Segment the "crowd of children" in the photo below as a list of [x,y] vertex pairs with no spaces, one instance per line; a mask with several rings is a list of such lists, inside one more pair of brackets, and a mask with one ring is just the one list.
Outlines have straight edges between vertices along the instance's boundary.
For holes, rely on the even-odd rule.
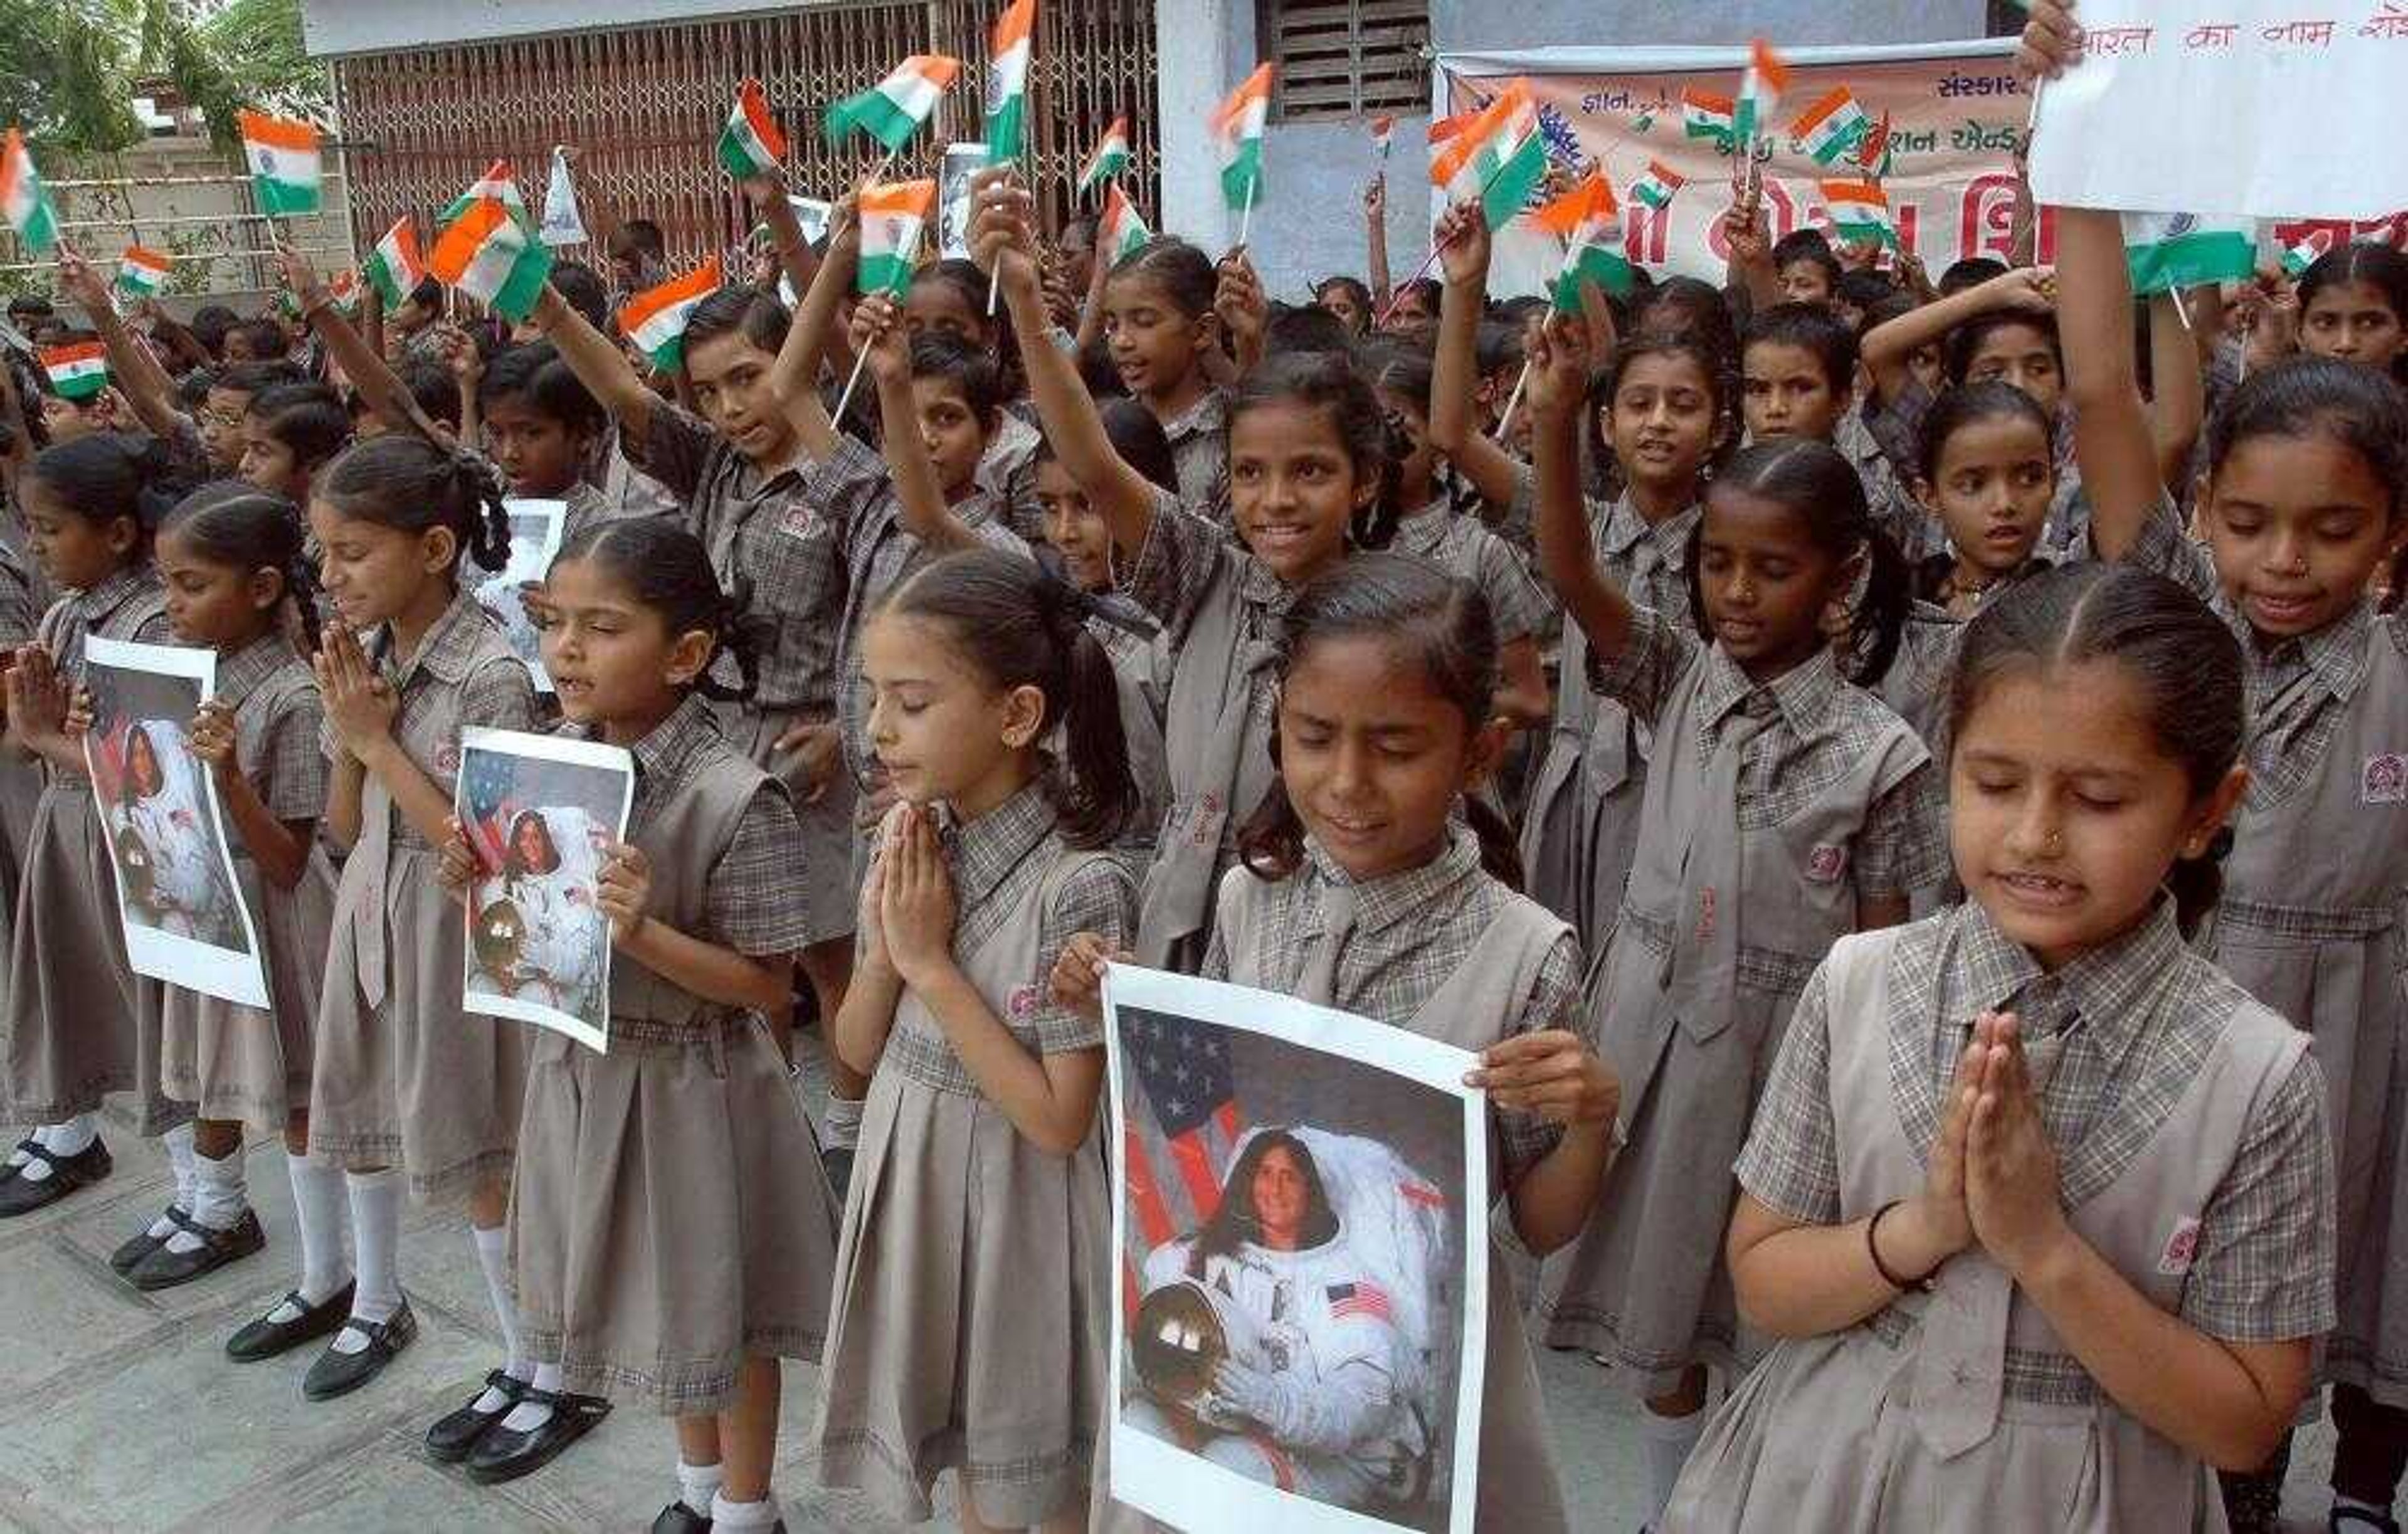
[[[401,1254],[404,1197],[466,1212],[504,1356],[424,1444],[482,1483],[529,1474],[621,1402],[674,1420],[675,1493],[655,1531],[781,1527],[772,1481],[783,1359],[818,1366],[817,1473],[916,1519],[950,1470],[967,1530],[1132,1526],[1108,1482],[1112,1155],[1102,1133],[1104,970],[1130,959],[1328,1004],[1476,1052],[1498,1158],[1478,1468],[1480,1527],[1570,1529],[1531,1349],[1578,1349],[1635,1398],[1655,1529],[2272,1528],[2295,1423],[2329,1393],[2333,1530],[2387,1534],[2408,1449],[2408,621],[2392,610],[2408,525],[2408,256],[2373,243],[2335,248],[2300,276],[2134,303],[2114,214],[2056,209],[2054,265],[1967,259],[1943,273],[1804,230],[1772,242],[1764,208],[1737,187],[1727,287],[1670,278],[1556,307],[1487,294],[1491,237],[1476,205],[1444,216],[1433,285],[1326,280],[1308,307],[1271,303],[1248,262],[1164,236],[1110,260],[1083,224],[1049,242],[1030,189],[1001,169],[974,182],[971,261],[925,265],[898,300],[854,296],[863,234],[849,199],[814,245],[772,179],[746,180],[778,258],[695,308],[674,372],[611,334],[615,306],[664,276],[657,229],[615,225],[608,275],[564,262],[523,325],[460,318],[436,284],[349,319],[305,260],[284,254],[285,316],[121,314],[72,251],[29,327],[105,346],[115,387],[75,401],[0,367],[6,742],[0,756],[1,1108],[29,1129],[0,1169],[0,1219],[49,1207],[110,1174],[97,1111],[118,1093],[175,1169],[173,1201],[109,1259],[139,1289],[182,1284],[262,1252],[244,1140],[280,1134],[297,1216],[292,1287],[225,1341],[237,1365],[310,1348],[308,1398],[366,1388],[416,1334]],[[608,1053],[462,1010],[460,901],[480,865],[452,808],[464,728],[548,729],[633,753],[633,810],[590,891],[615,947]],[[211,649],[218,689],[181,739],[217,794],[270,982],[264,1011],[204,997],[130,968],[83,746],[92,637]],[[566,501],[566,544],[524,601],[553,691],[540,695],[475,590],[509,551],[508,496]],[[2024,40],[2034,71],[2073,65],[2070,11],[2041,0]],[[1279,1433],[1316,1408],[1260,1388],[1220,1410]],[[1241,1433],[1215,1461],[1268,1482],[1296,1469]]]

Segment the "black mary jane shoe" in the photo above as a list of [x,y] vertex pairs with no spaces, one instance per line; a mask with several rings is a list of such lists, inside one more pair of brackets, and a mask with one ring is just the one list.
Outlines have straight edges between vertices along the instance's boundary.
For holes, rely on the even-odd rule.
[[110,1175],[114,1164],[101,1139],[96,1136],[85,1151],[64,1157],[39,1143],[28,1141],[23,1146],[29,1155],[49,1164],[50,1175],[36,1181],[20,1174],[0,1183],[0,1219],[16,1217],[45,1208]]
[[[442,1463],[457,1463],[467,1459],[484,1435],[519,1402],[532,1386],[498,1369],[489,1372],[476,1396],[466,1404],[437,1420],[428,1430],[423,1442],[429,1457]],[[491,1412],[480,1411],[476,1404],[488,1389],[502,1397],[502,1403]]]
[[180,1253],[165,1243],[125,1275],[136,1289],[150,1293],[193,1282],[229,1264],[263,1251],[266,1240],[255,1211],[247,1208],[236,1224],[221,1231],[201,1225],[195,1220],[171,1211],[170,1217],[180,1228],[195,1236],[202,1244],[193,1251]]
[[[339,1329],[350,1312],[355,1285],[349,1283],[313,1307],[296,1291],[291,1292],[258,1318],[245,1325],[226,1341],[224,1352],[235,1362],[255,1362],[277,1356],[307,1342],[328,1336]],[[288,1322],[272,1320],[273,1313],[288,1304],[299,1312]]]
[[2329,1514],[2328,1526],[2329,1534],[2401,1534],[2401,1525],[2388,1515],[2353,1507],[2345,1509],[2334,1508]]
[[367,1340],[367,1345],[358,1353],[340,1353],[332,1344],[311,1364],[301,1385],[305,1398],[317,1402],[349,1394],[372,1381],[415,1337],[417,1326],[406,1298],[394,1314],[382,1323],[366,1323],[347,1318],[336,1335],[346,1329],[360,1331]]
[[521,1393],[521,1402],[550,1406],[552,1414],[539,1426],[521,1432],[497,1424],[478,1441],[465,1466],[468,1479],[480,1484],[495,1484],[521,1478],[541,1468],[583,1435],[610,1412],[609,1402],[599,1398],[525,1387]]
[[[29,1134],[11,1148],[11,1155],[28,1156],[41,1148],[36,1134]],[[0,1160],[0,1183],[13,1180],[17,1175],[22,1164],[20,1160]]]
[[714,1525],[709,1516],[696,1513],[681,1499],[671,1503],[659,1513],[650,1527],[650,1534],[709,1534]]
[[[166,1237],[153,1237],[147,1223],[143,1228],[119,1245],[108,1259],[108,1267],[121,1277],[128,1276],[142,1261],[165,1244]],[[172,1203],[160,1216],[172,1224],[188,1216],[188,1211]]]

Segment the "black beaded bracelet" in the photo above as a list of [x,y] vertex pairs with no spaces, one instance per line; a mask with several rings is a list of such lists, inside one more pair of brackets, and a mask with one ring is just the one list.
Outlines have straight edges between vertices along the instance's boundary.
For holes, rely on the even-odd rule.
[[1900,1200],[1894,1200],[1878,1208],[1869,1220],[1866,1228],[1866,1244],[1869,1255],[1880,1277],[1893,1288],[1905,1292],[1928,1293],[1932,1290],[1931,1272],[1916,1278],[1902,1278],[1890,1270],[1879,1253],[1875,1233],[1882,1218],[1899,1205]]

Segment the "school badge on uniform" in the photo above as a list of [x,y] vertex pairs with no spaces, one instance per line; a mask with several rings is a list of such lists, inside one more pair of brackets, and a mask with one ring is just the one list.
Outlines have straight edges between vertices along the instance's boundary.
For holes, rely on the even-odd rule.
[[2408,802],[2408,758],[2400,753],[2383,753],[2368,757],[2362,769],[2361,787],[2362,802],[2369,805]]
[[1804,871],[1805,877],[1812,882],[1827,884],[1838,882],[1845,871],[1847,861],[1846,847],[1836,844],[1817,844],[1810,850]]
[[2193,1266],[2197,1255],[2201,1223],[2197,1217],[2184,1217],[2176,1222],[2161,1251],[2157,1266],[2160,1275],[2176,1276],[2187,1273]]
[[1039,987],[1033,983],[1019,986],[1010,993],[1008,1003],[1008,1011],[1011,1020],[1024,1022],[1033,1018],[1039,1011]]

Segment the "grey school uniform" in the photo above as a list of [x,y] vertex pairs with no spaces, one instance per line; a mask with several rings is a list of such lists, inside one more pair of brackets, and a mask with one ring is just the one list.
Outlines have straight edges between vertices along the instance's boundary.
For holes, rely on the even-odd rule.
[[1187,409],[1161,423],[1172,451],[1181,503],[1189,510],[1226,528],[1231,517],[1227,458],[1227,393],[1217,386],[1209,386]]
[[1443,498],[1400,519],[1389,549],[1421,558],[1478,590],[1487,601],[1500,645],[1540,637],[1550,628],[1554,606],[1543,587],[1510,546],[1471,516],[1455,512]]
[[[2311,1339],[2332,1324],[2333,1193],[2319,1072],[2300,1035],[2181,943],[2168,901],[2130,931],[2047,975],[1975,905],[1891,931],[1842,939],[1801,1000],[1736,1174],[1750,1195],[1784,1219],[1825,1227],[1857,1221],[1922,1191],[1949,1081],[1981,1010],[2019,1014],[2071,1229],[2151,1302],[2207,1336],[2240,1344]],[[2109,1398],[2003,1269],[1975,1245],[1941,1268],[1932,1295],[1909,1293],[1844,1331],[1780,1342],[1712,1417],[1658,1527],[1667,1533],[1812,1529],[2003,1534],[2225,1528],[2223,1502],[2209,1467]]]
[[998,427],[975,473],[976,487],[991,498],[998,512],[996,520],[1025,542],[1034,544],[1044,538],[1044,515],[1036,492],[1036,454],[1043,439],[1039,428],[1008,406],[1000,411]]
[[[42,771],[37,761],[0,752],[0,929],[13,931],[14,916],[29,836],[43,785]],[[14,651],[33,641],[43,607],[36,575],[15,544],[22,538],[14,529],[13,507],[0,522],[0,656],[13,658]],[[5,1015],[6,972],[0,972],[0,1015]]]
[[1202,953],[1210,937],[1215,888],[1235,859],[1236,835],[1275,778],[1268,747],[1274,707],[1272,679],[1278,623],[1297,593],[1227,538],[1222,525],[1185,509],[1162,494],[1144,546],[1126,578],[1126,594],[1161,624],[1176,658],[1163,727],[1171,800],[1144,884],[1137,953],[1140,962],[1159,968],[1182,968]]
[[[932,1515],[928,1488],[945,1469],[960,1472],[962,1496],[989,1527],[1025,1528],[1082,1499],[1106,1398],[1111,1265],[1111,1215],[1099,1131],[1068,1156],[1049,1154],[1023,1137],[958,1060],[935,1015],[907,988],[872,1078],[840,1236],[818,1436],[824,1485],[867,1487],[896,1516],[923,1522]],[[1050,1005],[1046,980],[1068,938],[1091,930],[1118,946],[1135,935],[1135,893],[1125,870],[1110,853],[1072,852],[1062,840],[1041,786],[1034,782],[992,811],[944,833],[958,911],[953,954],[987,1006],[1032,1055],[1102,1048],[1101,1025]]]
[[[330,861],[314,843],[297,884],[288,891],[264,876],[238,830],[226,826],[242,901],[260,942],[271,1006],[264,1011],[173,985],[165,989],[161,1086],[169,1097],[194,1104],[202,1118],[238,1122],[260,1133],[281,1133],[292,1111],[306,1107],[310,1093],[316,1013],[327,965],[336,879]],[[271,816],[280,822],[317,822],[322,815],[328,790],[328,762],[321,748],[322,712],[312,669],[277,632],[221,659],[216,677],[216,695],[234,700],[237,763]]]
[[1762,685],[1669,618],[1640,608],[1626,650],[1610,661],[1589,660],[1589,684],[1657,727],[1657,755],[1647,784],[1641,836],[1622,912],[1589,994],[1602,1053],[1621,1078],[1627,1144],[1609,1171],[1589,1227],[1548,1271],[1549,1343],[1581,1347],[1616,1362],[1643,1395],[1664,1394],[1694,1362],[1733,1366],[1744,1357],[1722,1249],[1734,1193],[1728,1172],[1795,999],[1833,940],[1855,929],[1862,899],[1903,896],[1939,882],[1945,867],[1936,784],[1926,752],[1904,721],[1842,678],[1828,650]]
[[[85,772],[47,767],[23,852],[24,865],[13,926],[7,993],[7,1102],[16,1121],[48,1124],[97,1109],[108,1092],[135,1092],[138,1132],[152,1137],[192,1118],[191,1109],[160,1092],[160,1020],[165,986],[133,972],[126,953],[109,839]],[[83,683],[85,641],[89,636],[147,643],[172,643],[156,573],[148,567],[117,571],[93,589],[64,597],[44,615],[37,637],[70,686]]]
[[[439,853],[409,824],[374,774],[362,788],[361,830],[341,869],[318,1025],[310,1098],[310,1149],[352,1170],[400,1164],[415,1198],[443,1198],[508,1175],[517,1138],[530,1031],[525,1025],[462,1011],[466,925],[459,902],[439,882]],[[464,590],[407,657],[393,657],[389,629],[372,636],[368,654],[399,703],[392,732],[407,757],[451,799],[460,763],[460,732],[466,725],[523,730],[532,727],[535,702],[531,680],[493,617]],[[323,743],[330,760],[341,748],[331,737]]]
[[[761,1015],[707,1002],[619,952],[612,957],[609,1051],[599,1054],[551,1030],[534,1035],[510,1209],[510,1253],[521,1326],[532,1357],[561,1366],[566,1390],[641,1401],[663,1414],[695,1415],[727,1409],[745,1356],[818,1359],[824,1339],[838,1211],[777,1039]],[[647,916],[679,933],[756,958],[794,953],[808,937],[788,888],[801,837],[785,788],[725,743],[707,701],[691,696],[632,749],[637,781],[626,839],[651,861]],[[559,733],[591,738],[592,731],[569,725]]]
[[2170,500],[2161,500],[2127,558],[2179,581],[2213,607],[2240,638],[2249,674],[2248,793],[2233,824],[2235,845],[2224,867],[2224,894],[2200,947],[2252,995],[2310,1034],[2329,1093],[2327,1110],[2336,1148],[2341,1322],[2328,1355],[2331,1377],[2360,1386],[2386,1405],[2408,1406],[2408,1176],[2400,1037],[2408,1025],[2408,949],[2399,921],[2408,884],[2408,617],[2377,615],[2363,602],[2337,624],[2300,638],[2274,644],[2258,636],[2220,591],[2207,551],[2186,539]]
[[[1573,925],[1591,953],[1600,951],[1614,924],[1640,837],[1641,812],[1656,731],[1615,700],[1598,695],[1580,681],[1588,662],[1585,638],[1575,625],[1565,625],[1553,722],[1529,797],[1520,838],[1527,893]],[[1688,612],[1687,546],[1702,512],[1694,506],[1651,527],[1627,497],[1603,509],[1590,507],[1592,537],[1601,568],[1639,605],[1673,615]]]
[[[1085,625],[1105,650],[1113,666],[1127,762],[1138,795],[1138,807],[1113,846],[1140,881],[1153,860],[1172,800],[1165,738],[1165,722],[1175,669],[1175,653],[1162,631],[1147,635],[1096,618]],[[1131,617],[1142,619],[1124,598],[1111,597],[1106,600],[1128,609]]]
[[817,466],[803,460],[766,474],[695,418],[666,403],[652,408],[650,437],[641,444],[638,465],[684,501],[687,523],[703,541],[724,588],[748,593],[752,610],[775,622],[775,636],[761,657],[756,696],[721,710],[730,742],[793,789],[807,847],[794,894],[804,908],[815,945],[852,933],[856,916],[847,882],[836,875],[851,864],[854,796],[853,779],[838,764],[815,800],[806,802],[796,753],[777,752],[776,741],[796,725],[834,724],[838,706],[838,653],[846,599],[845,516],[830,509],[845,472],[837,457]]
[[[1234,868],[1220,886],[1220,920],[1202,974],[1369,1016],[1420,1035],[1474,1051],[1527,1032],[1562,1028],[1586,1035],[1579,997],[1580,953],[1576,938],[1560,919],[1490,878],[1481,867],[1477,837],[1457,825],[1440,855],[1425,866],[1358,884],[1308,839],[1306,864],[1276,884]],[[1535,1365],[1503,1254],[1492,1238],[1485,1330],[1487,1361],[1480,1412],[1477,1527],[1540,1533],[1569,1528]],[[1490,1111],[1491,1202],[1555,1148],[1562,1131],[1533,1115]]]

